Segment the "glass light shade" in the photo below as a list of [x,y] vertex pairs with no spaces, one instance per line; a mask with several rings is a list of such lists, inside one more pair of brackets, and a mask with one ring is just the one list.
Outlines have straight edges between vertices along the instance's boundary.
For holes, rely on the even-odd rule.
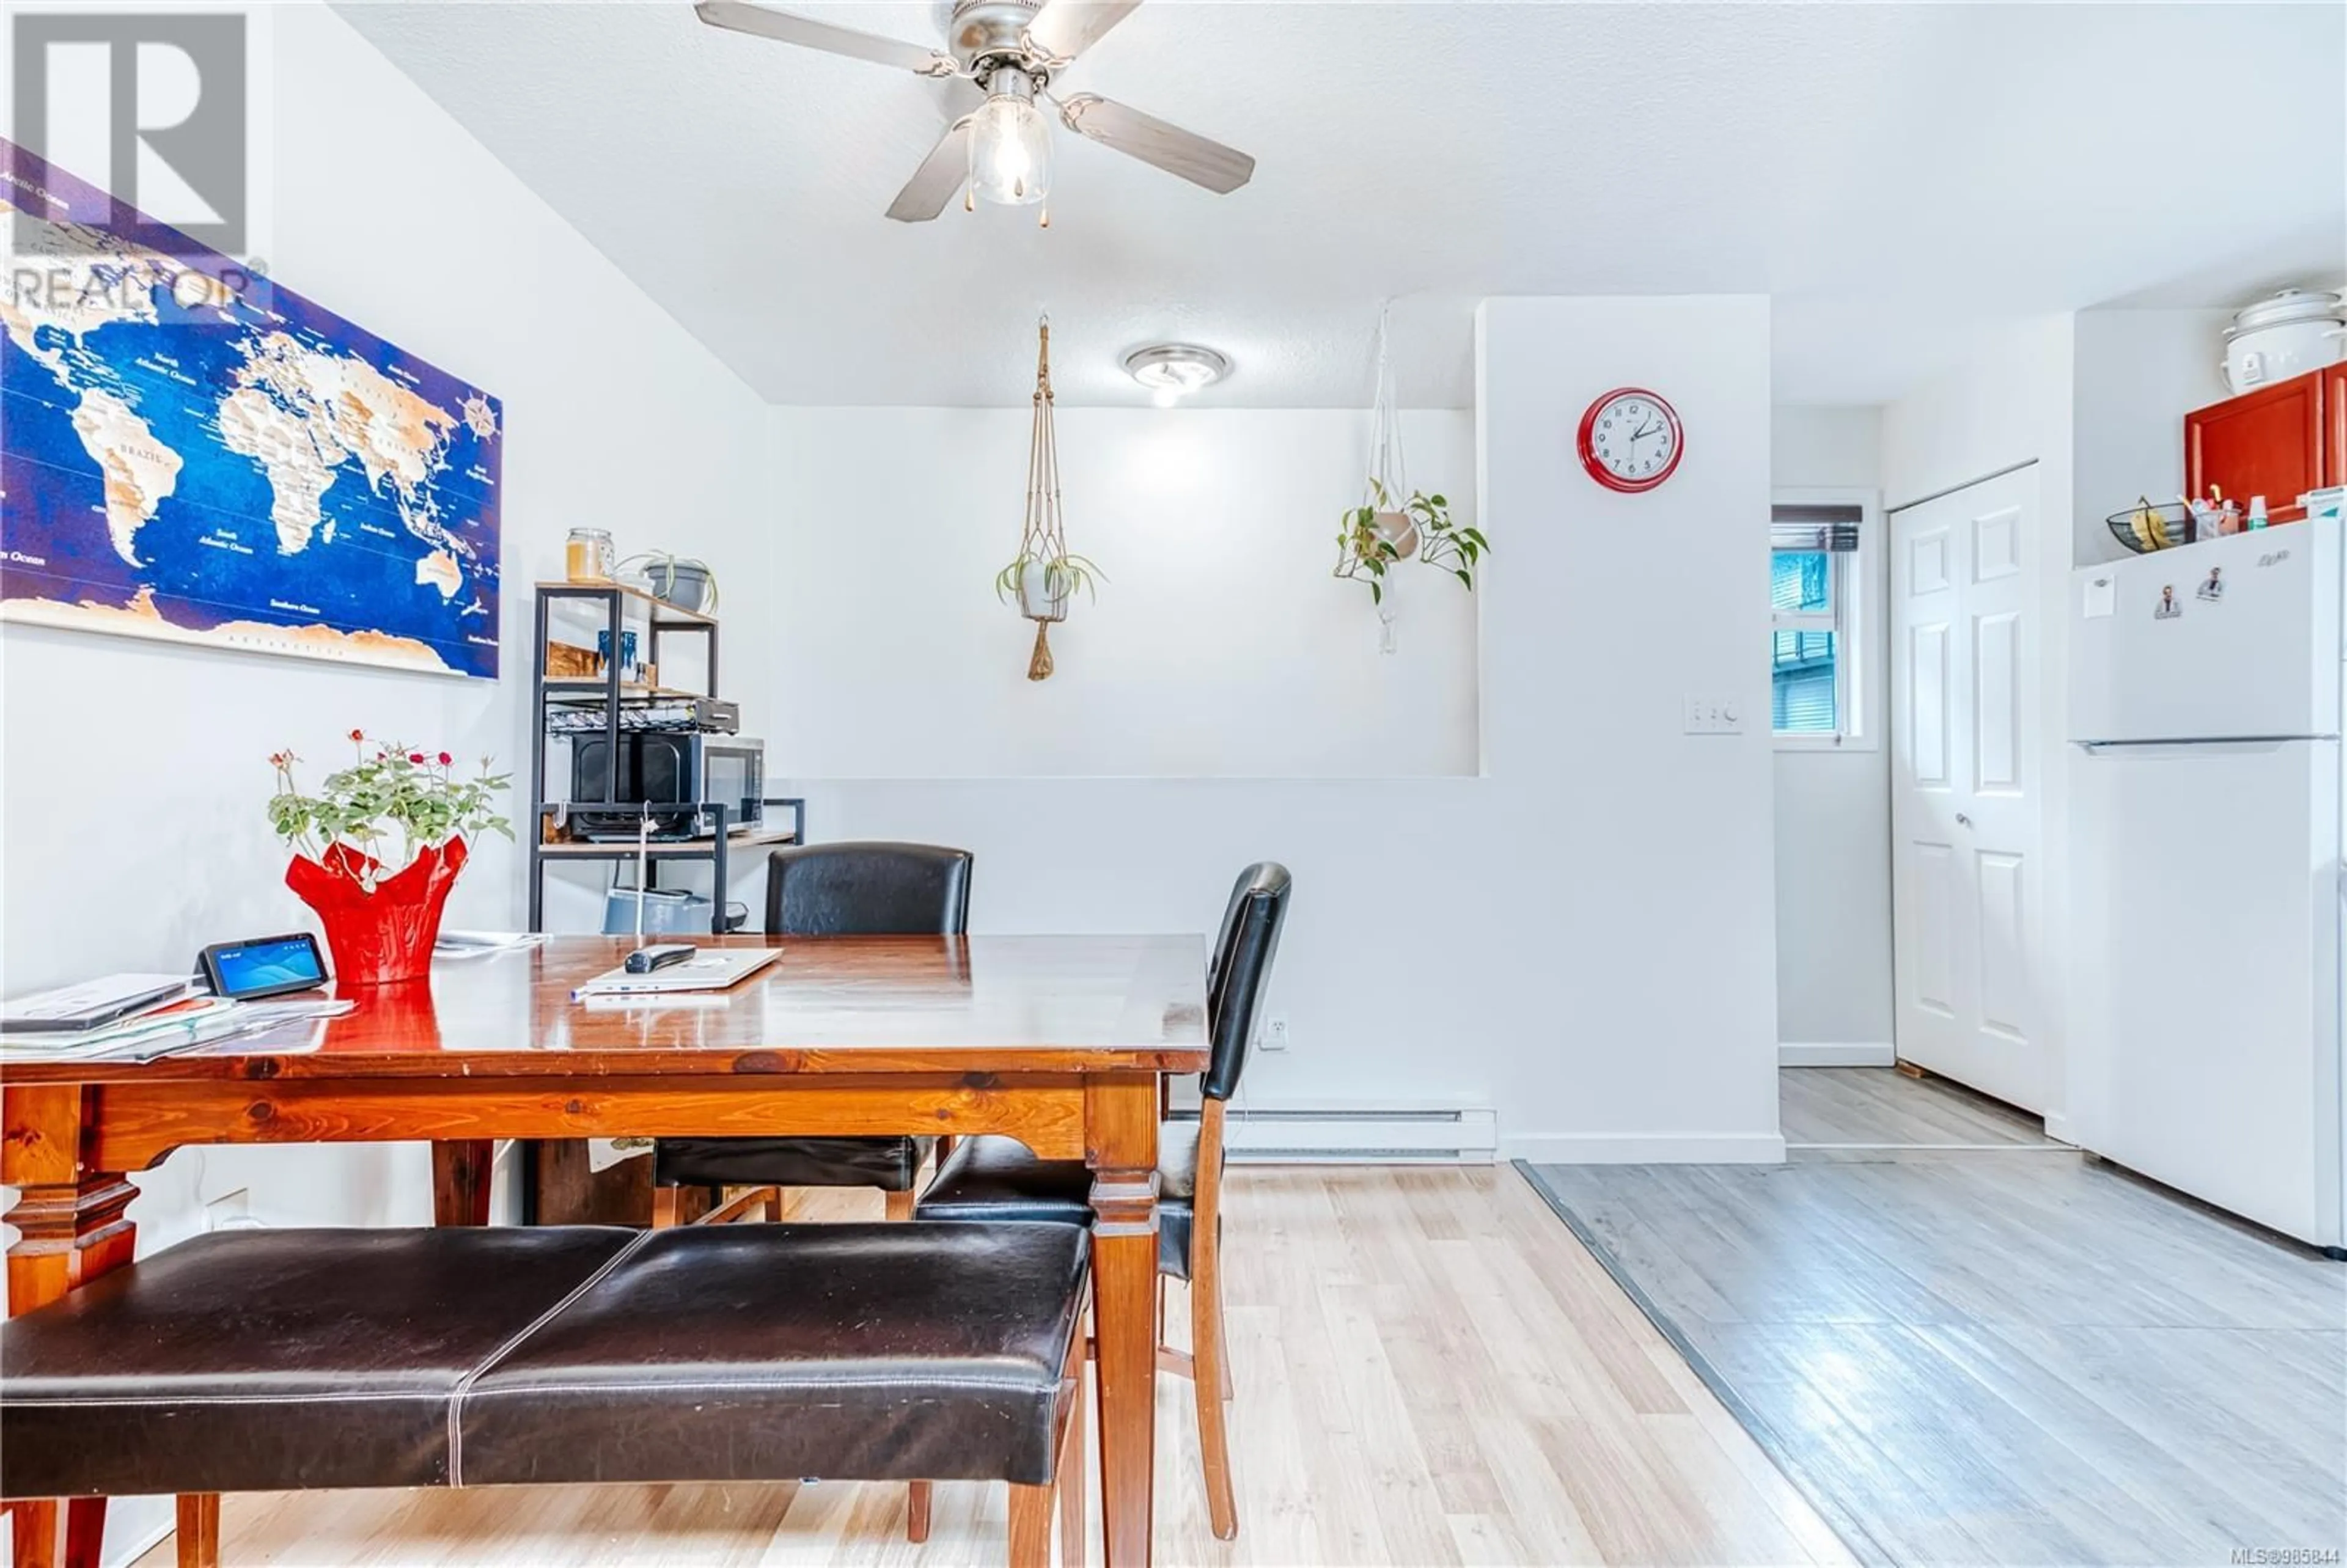
[[1187,395],[1220,380],[1230,369],[1230,360],[1217,351],[1194,344],[1159,343],[1138,348],[1124,357],[1123,367],[1142,387],[1151,392],[1153,402],[1161,408],[1173,407]]
[[1171,407],[1183,397],[1212,383],[1217,376],[1210,366],[1198,362],[1174,360],[1150,364],[1133,371],[1135,380],[1152,391],[1153,401],[1161,407]]
[[970,189],[980,199],[1004,205],[1027,205],[1042,201],[1050,191],[1051,149],[1048,118],[1032,101],[1007,94],[991,97],[973,116],[969,142],[969,174]]

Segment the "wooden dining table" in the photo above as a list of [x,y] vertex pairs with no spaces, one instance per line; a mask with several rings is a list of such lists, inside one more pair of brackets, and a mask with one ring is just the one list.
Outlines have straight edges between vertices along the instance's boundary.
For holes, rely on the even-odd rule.
[[[5,1257],[11,1316],[32,1310],[132,1260],[131,1174],[189,1145],[431,1141],[437,1224],[487,1224],[494,1141],[629,1136],[1008,1134],[1048,1160],[1081,1160],[1092,1172],[1101,1499],[1111,1563],[1147,1563],[1152,1542],[1156,1313],[1157,1144],[1163,1078],[1207,1066],[1205,945],[1200,936],[1031,936],[813,938],[740,936],[700,942],[780,948],[775,963],[722,994],[689,999],[573,1000],[574,988],[624,958],[628,938],[548,937],[539,947],[441,961],[428,981],[348,993],[356,1009],[337,1019],[292,1023],[147,1061],[16,1063],[0,1070],[5,1113],[0,1181],[21,1194],[6,1217],[21,1233]],[[68,1505],[68,1560],[95,1551],[105,1502],[86,1498]],[[18,1505],[17,1532],[53,1540],[55,1504]]]

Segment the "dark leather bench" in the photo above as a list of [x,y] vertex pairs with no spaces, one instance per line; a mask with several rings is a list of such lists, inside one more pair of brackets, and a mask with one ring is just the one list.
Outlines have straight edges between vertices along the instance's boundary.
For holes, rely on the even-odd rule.
[[[1011,1483],[1011,1560],[1038,1566],[1048,1559],[1056,1482],[1069,1538],[1081,1550],[1081,1489],[1077,1394],[1089,1238],[1062,1225],[729,1225],[648,1232],[597,1227],[215,1232],[145,1260],[10,1323],[0,1345],[0,1495],[10,1499],[169,1492],[192,1494],[302,1489],[582,1482],[997,1480]],[[208,1532],[182,1532],[181,1563],[209,1561]]]

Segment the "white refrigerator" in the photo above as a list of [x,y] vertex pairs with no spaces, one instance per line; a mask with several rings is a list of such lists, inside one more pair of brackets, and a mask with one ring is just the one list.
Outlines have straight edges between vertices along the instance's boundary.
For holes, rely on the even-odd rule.
[[2237,535],[2074,572],[2070,609],[2074,964],[2072,1135],[2086,1148],[2217,1206],[2343,1256],[2347,1177],[2342,1160],[2347,1095],[2342,1067],[2342,765],[2341,524],[2329,518]]

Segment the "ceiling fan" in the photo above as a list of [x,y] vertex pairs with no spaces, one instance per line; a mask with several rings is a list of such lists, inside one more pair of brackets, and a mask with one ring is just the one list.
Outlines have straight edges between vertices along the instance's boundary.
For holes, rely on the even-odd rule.
[[983,101],[952,124],[887,210],[887,217],[910,223],[933,220],[958,188],[971,206],[978,198],[1009,205],[1038,204],[1047,197],[1051,180],[1050,122],[1037,100],[1052,105],[1068,129],[1221,194],[1248,183],[1255,159],[1122,104],[1086,92],[1054,99],[1046,90],[1053,77],[1137,7],[1141,0],[958,0],[951,13],[948,48],[932,48],[737,0],[697,0],[696,12],[710,25],[952,80]]

